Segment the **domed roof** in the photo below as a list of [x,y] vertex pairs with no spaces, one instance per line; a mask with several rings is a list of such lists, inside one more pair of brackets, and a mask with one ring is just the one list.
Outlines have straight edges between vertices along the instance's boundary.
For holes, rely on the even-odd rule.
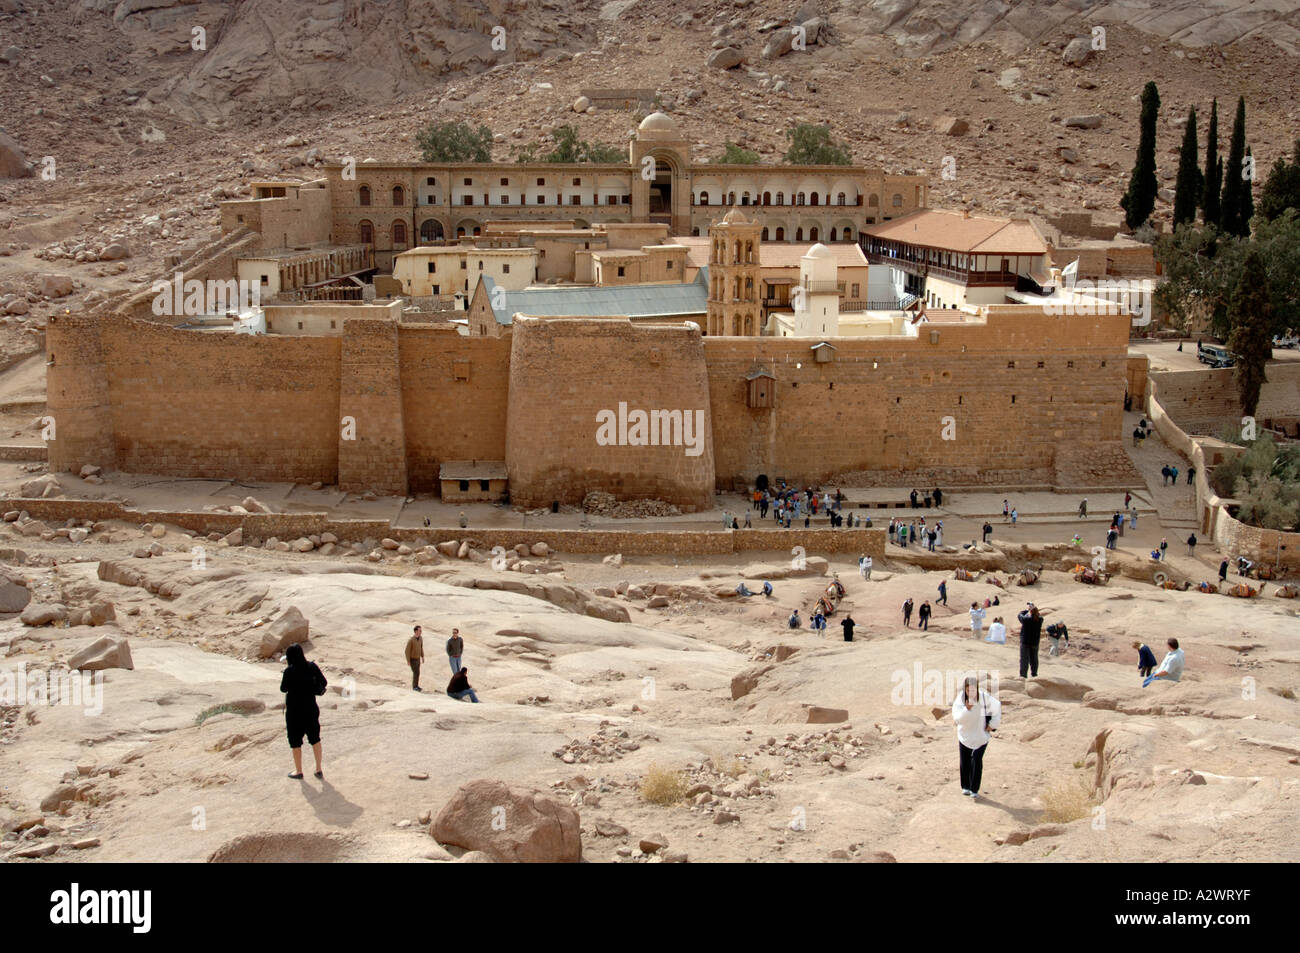
[[816,243],[807,252],[805,257],[809,257],[823,259],[830,259],[834,257],[830,249],[825,245],[821,243]]
[[747,218],[737,209],[732,209],[723,216],[722,224],[750,224]]
[[638,138],[675,138],[678,133],[677,126],[674,120],[663,112],[654,112],[643,119],[638,128]]

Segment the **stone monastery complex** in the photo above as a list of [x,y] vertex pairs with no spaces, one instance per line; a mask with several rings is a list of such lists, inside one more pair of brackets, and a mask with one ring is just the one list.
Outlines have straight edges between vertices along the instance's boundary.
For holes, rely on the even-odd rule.
[[[158,286],[90,313],[56,316],[48,324],[48,404],[59,429],[49,448],[51,470],[97,466],[181,476],[294,480],[393,494],[445,489],[449,474],[479,473],[484,496],[530,506],[579,501],[592,490],[707,509],[716,490],[750,487],[761,477],[813,483],[846,474],[887,483],[1110,485],[1131,467],[1121,445],[1123,399],[1145,387],[1145,363],[1128,360],[1130,306],[1122,298],[1063,308],[1060,268],[1072,260],[1083,275],[1142,272],[1127,248],[1071,250],[1044,224],[929,209],[925,179],[852,166],[732,166],[696,163],[671,117],[655,112],[640,124],[625,165],[337,163],[315,182],[254,182],[252,198],[222,203],[222,232],[159,278],[255,289],[255,308],[158,306]],[[598,421],[638,419],[652,414],[669,438],[642,441],[636,425],[598,434]],[[702,422],[688,454],[671,428],[683,420]]]

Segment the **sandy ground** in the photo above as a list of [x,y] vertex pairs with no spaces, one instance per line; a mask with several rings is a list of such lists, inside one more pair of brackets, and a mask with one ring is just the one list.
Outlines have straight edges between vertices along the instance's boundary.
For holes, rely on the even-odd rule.
[[[870,859],[884,851],[898,860],[1297,860],[1295,822],[1300,780],[1295,602],[1265,596],[1254,600],[1162,590],[1120,575],[1099,589],[1049,570],[1033,589],[1009,591],[913,565],[919,554],[892,547],[870,582],[860,580],[852,557],[828,560],[849,591],[826,636],[784,625],[791,608],[806,610],[827,582],[823,577],[783,578],[790,557],[775,543],[766,569],[726,560],[627,557],[621,567],[560,552],[546,584],[598,596],[621,584],[678,586],[661,609],[633,596],[617,596],[630,621],[612,622],[575,613],[546,598],[448,584],[512,577],[483,562],[417,554],[380,560],[214,547],[203,571],[191,569],[192,537],[171,528],[160,540],[165,555],[144,562],[128,554],[155,539],[133,525],[109,525],[80,544],[22,536],[3,523],[36,600],[83,608],[102,598],[114,602],[117,619],[106,627],[27,627],[15,615],[0,623],[0,673],[55,669],[103,633],[129,637],[136,668],[107,672],[101,713],[68,704],[0,708],[0,824],[42,814],[41,835],[8,835],[0,854],[56,843],[55,860],[199,861],[245,834],[234,856],[326,860],[450,860],[420,823],[468,779],[493,778],[546,791],[580,811],[586,860],[639,861],[638,839],[656,831],[693,861]],[[254,658],[264,623],[292,605],[310,620],[308,650],[340,692],[323,698],[325,780],[291,781],[278,684],[281,662]],[[958,678],[969,670],[995,678],[1006,713],[987,755],[982,801],[961,797],[950,708]],[[1030,599],[1072,631],[1067,652],[1042,659],[1038,680],[1017,678],[1017,648],[970,639],[965,606],[996,594],[1008,621]],[[995,520],[993,539],[1009,569],[1027,561],[1021,546],[1061,542],[1078,527],[1101,534],[1105,519],[1073,520],[1077,501],[1044,494],[1024,499],[1025,518],[1014,528]],[[113,476],[114,482],[85,490],[128,491],[136,503],[229,501],[248,492],[240,486]],[[658,806],[640,796],[639,782],[652,767],[681,771],[715,791],[713,803]],[[1146,640],[1160,656],[1170,635],[1182,640],[1189,667],[1183,682],[1140,688],[1132,639]],[[1143,508],[1137,539],[1126,537],[1115,559],[1139,560],[1182,490],[1135,487]],[[480,705],[457,702],[441,692],[450,673],[441,646],[452,625],[461,628]],[[97,578],[99,562],[131,564],[179,587],[174,599]],[[416,621],[426,630],[425,694],[412,692],[401,648]],[[982,519],[994,495],[954,493],[944,507],[954,528]],[[902,625],[900,603],[935,599],[941,578],[950,589],[927,631]],[[719,598],[743,577],[775,580],[772,600]],[[1217,554],[1189,558],[1175,546],[1170,567],[1192,578],[1212,576]],[[809,725],[807,706],[845,710],[846,721]],[[39,806],[64,783],[78,791],[59,811]],[[838,638],[845,611],[859,623],[852,645]],[[277,508],[301,495],[290,488],[261,498]],[[403,503],[390,499],[365,505],[394,516]],[[733,700],[735,677],[748,676],[752,689]],[[202,712],[238,702],[237,708],[196,723]]]

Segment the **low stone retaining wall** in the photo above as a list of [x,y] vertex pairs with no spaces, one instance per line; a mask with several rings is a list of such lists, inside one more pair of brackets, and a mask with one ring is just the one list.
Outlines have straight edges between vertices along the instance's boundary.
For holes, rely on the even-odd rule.
[[878,560],[884,557],[886,530],[877,528],[829,529],[678,531],[559,530],[494,528],[394,527],[386,520],[337,520],[324,513],[236,514],[183,511],[140,511],[112,501],[7,498],[0,501],[0,510],[20,510],[53,526],[68,519],[100,521],[119,520],[135,523],[163,523],[204,534],[215,532],[226,534],[242,526],[245,536],[286,540],[328,532],[345,541],[390,538],[403,543],[421,539],[434,543],[452,539],[469,539],[486,548],[543,542],[557,552],[593,554],[664,555],[724,555],[745,552],[788,552],[799,546],[808,554],[867,554]]

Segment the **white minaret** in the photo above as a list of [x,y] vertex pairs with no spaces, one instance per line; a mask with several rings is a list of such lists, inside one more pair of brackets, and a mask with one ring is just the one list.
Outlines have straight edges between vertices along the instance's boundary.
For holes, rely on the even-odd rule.
[[817,243],[802,257],[800,284],[792,298],[795,304],[794,325],[794,335],[800,337],[818,337],[822,338],[838,336],[839,312],[839,287],[837,281],[837,266],[832,251],[822,243]]

